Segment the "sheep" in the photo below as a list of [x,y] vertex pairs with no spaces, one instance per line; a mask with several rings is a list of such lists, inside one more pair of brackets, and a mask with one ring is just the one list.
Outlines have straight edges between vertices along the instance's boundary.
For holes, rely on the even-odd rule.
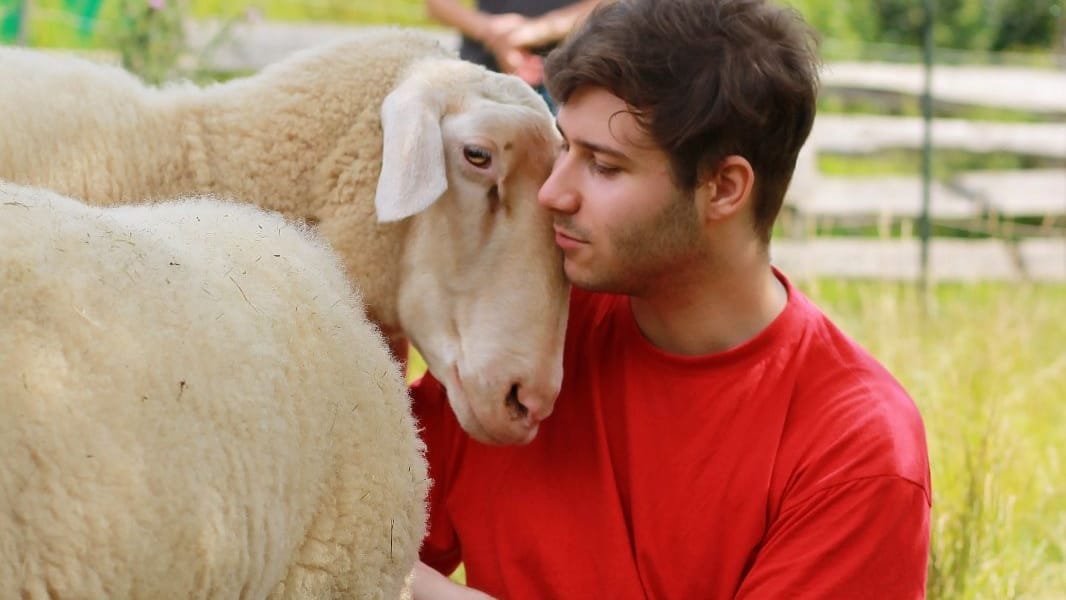
[[0,183],[0,478],[0,598],[398,598],[425,531],[426,468],[403,377],[379,330],[365,318],[361,302],[328,244],[272,212],[207,198],[107,208],[91,207],[55,192]]
[[524,443],[535,437],[538,423],[551,412],[562,376],[562,349],[569,290],[548,212],[536,203],[536,192],[549,173],[561,139],[545,101],[519,79],[461,61],[425,33],[398,29],[351,38],[302,51],[251,76],[202,88],[188,83],[150,89],[120,68],[23,49],[0,49],[0,114],[8,115],[0,141],[0,179],[44,187],[98,204],[150,201],[182,194],[208,193],[257,205],[314,224],[340,254],[349,277],[360,288],[372,319],[390,336],[406,335],[425,358],[430,371],[445,384],[457,419],[473,437],[487,443]]

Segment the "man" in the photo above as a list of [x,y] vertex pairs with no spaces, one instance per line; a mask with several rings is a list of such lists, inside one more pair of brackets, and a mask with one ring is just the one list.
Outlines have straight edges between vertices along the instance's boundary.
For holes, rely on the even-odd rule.
[[427,10],[433,18],[458,30],[463,35],[459,56],[494,70],[517,75],[543,93],[543,56],[568,34],[573,27],[602,0],[478,0],[474,9],[457,0],[426,0]]
[[768,261],[770,232],[815,112],[817,69],[811,32],[797,15],[766,0],[618,0],[598,8],[546,61],[547,87],[560,104],[557,123],[566,141],[538,200],[553,212],[566,273],[573,283],[562,389],[554,410],[530,445],[492,448],[466,438],[451,415],[441,386],[428,376],[411,388],[432,471],[431,518],[416,577],[416,596],[427,598],[483,594],[451,584],[442,576],[463,562],[470,587],[502,598],[923,598],[932,499],[923,422],[910,398],[886,370],[835,326]]

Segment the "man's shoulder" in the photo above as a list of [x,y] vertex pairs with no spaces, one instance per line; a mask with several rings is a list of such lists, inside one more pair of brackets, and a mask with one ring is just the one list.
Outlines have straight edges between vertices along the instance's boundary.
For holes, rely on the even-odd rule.
[[819,395],[824,395],[825,387],[838,388],[843,392],[857,388],[867,388],[873,397],[909,398],[906,392],[889,370],[864,347],[830,319],[821,309],[799,292],[795,292],[796,309],[801,315],[802,326],[795,360],[801,362],[798,387],[802,389],[812,386],[819,388]]
[[917,405],[899,381],[874,357],[811,304],[808,327],[796,369],[796,376],[782,449],[794,455],[797,465],[816,478],[826,478],[815,485],[830,485],[832,481],[882,476],[893,476],[911,480],[928,490],[928,457],[923,420]]

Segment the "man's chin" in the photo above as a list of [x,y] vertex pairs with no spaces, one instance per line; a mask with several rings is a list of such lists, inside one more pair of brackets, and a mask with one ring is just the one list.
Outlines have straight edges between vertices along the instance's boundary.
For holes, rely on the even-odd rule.
[[567,264],[564,267],[564,271],[570,284],[579,289],[590,292],[596,292],[617,293],[618,287],[611,280],[600,277],[593,277],[586,271],[575,268],[571,268],[571,265]]

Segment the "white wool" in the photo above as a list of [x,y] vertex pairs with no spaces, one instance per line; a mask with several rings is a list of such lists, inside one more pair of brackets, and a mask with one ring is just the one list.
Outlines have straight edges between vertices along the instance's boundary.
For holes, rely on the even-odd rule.
[[328,245],[306,229],[252,206],[204,199],[99,209],[51,192],[0,182],[0,414],[0,598],[397,598],[425,531],[426,467],[401,374]]

